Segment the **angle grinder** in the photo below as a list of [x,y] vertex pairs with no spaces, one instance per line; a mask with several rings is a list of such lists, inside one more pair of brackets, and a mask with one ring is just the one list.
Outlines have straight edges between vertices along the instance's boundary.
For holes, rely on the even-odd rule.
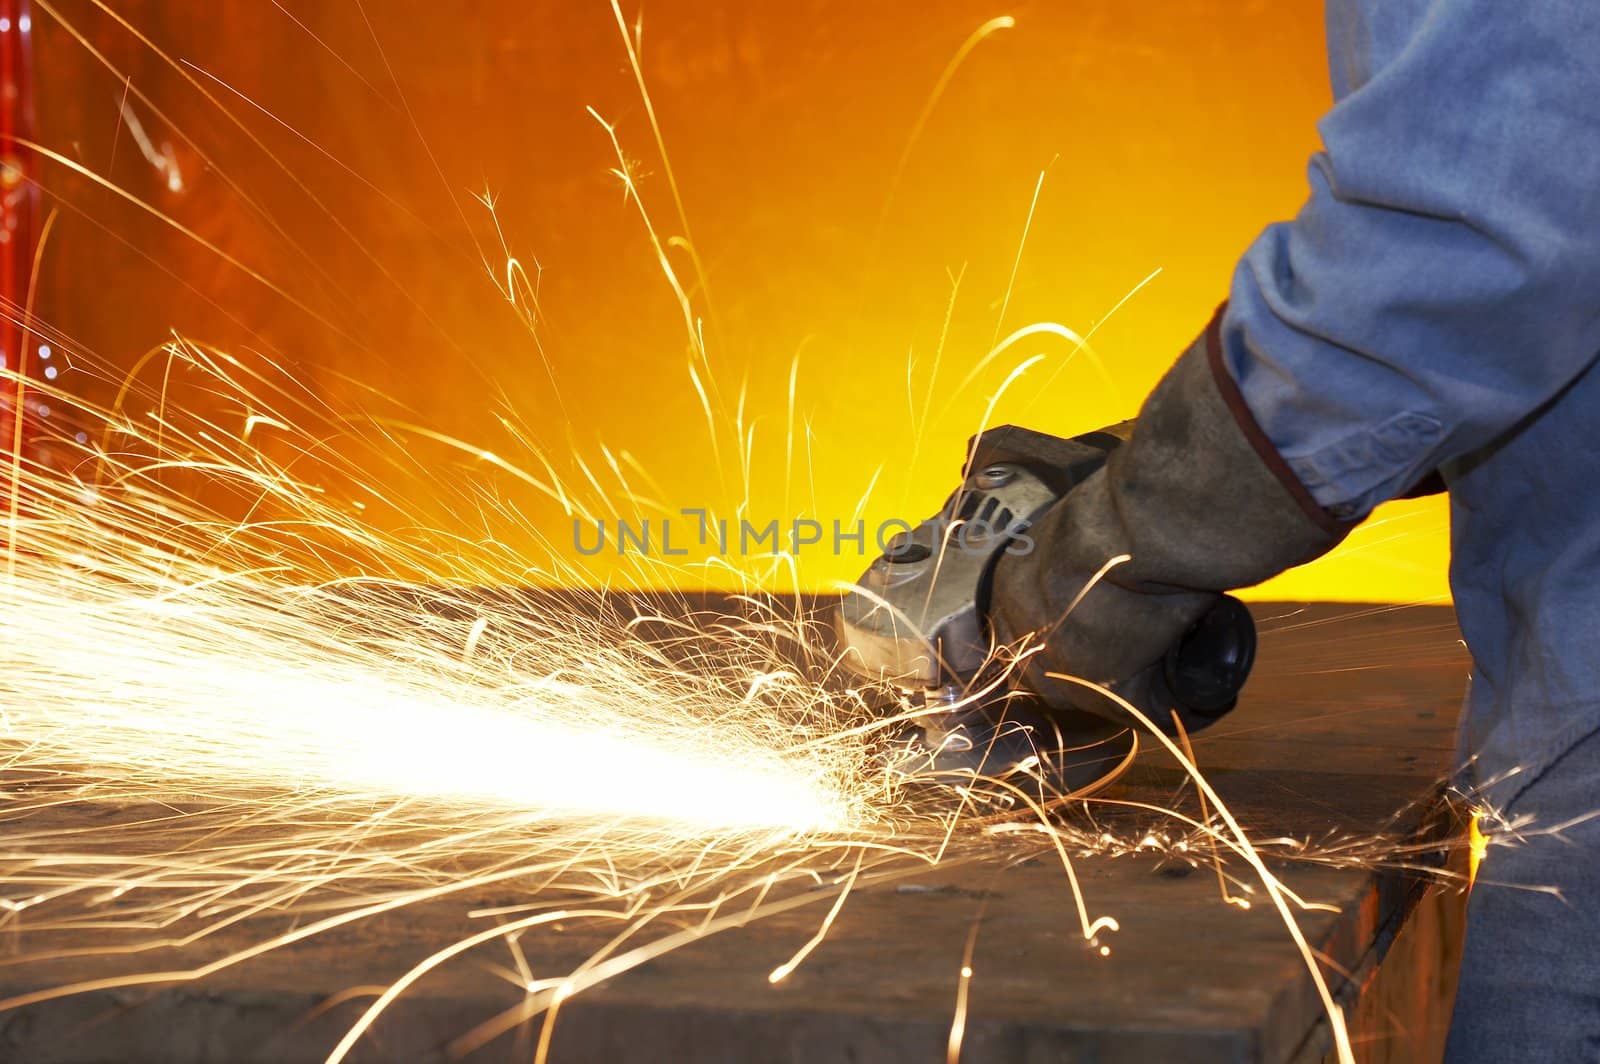
[[[1047,782],[1054,793],[1084,793],[1125,765],[1138,747],[1133,721],[1107,698],[1093,710],[1049,706],[1023,686],[1006,665],[1006,649],[996,646],[987,621],[991,576],[1001,553],[1051,549],[1027,537],[1033,520],[1103,467],[1111,453],[1129,438],[1134,422],[1126,421],[1068,439],[1009,425],[989,430],[969,441],[964,480],[935,515],[896,536],[843,598],[835,622],[844,665],[859,677],[897,689],[925,769],[937,774],[995,777],[1021,771]],[[1205,725],[1232,710],[1253,663],[1256,630],[1247,608],[1232,596],[1223,596],[1166,653],[1153,683],[1140,686],[1138,709],[1163,726],[1178,709],[1185,720]]]

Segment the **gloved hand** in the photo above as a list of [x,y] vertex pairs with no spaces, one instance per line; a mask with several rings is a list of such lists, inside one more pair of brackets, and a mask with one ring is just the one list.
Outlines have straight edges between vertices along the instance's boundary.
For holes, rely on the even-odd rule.
[[[1106,465],[1039,517],[1028,531],[1034,548],[1027,554],[1003,553],[994,566],[987,613],[992,633],[1000,645],[1043,644],[1018,667],[1017,680],[1057,710],[1087,711],[1122,721],[1126,713],[1094,690],[1046,675],[1055,671],[1104,684],[1148,712],[1159,727],[1171,728],[1170,710],[1178,707],[1185,729],[1201,728],[1210,720],[1173,704],[1162,675],[1162,657],[1216,604],[1224,590],[1250,586],[1331,550],[1355,525],[1337,520],[1319,507],[1261,432],[1220,357],[1220,309],[1205,333],[1182,355],[1146,400],[1128,441],[1113,451]],[[1109,559],[1130,555],[1085,593],[1084,588]]]

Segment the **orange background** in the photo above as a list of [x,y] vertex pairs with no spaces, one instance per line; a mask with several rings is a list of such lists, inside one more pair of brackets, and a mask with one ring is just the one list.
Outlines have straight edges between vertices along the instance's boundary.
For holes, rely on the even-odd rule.
[[[632,518],[703,506],[756,520],[921,518],[952,488],[967,438],[1007,374],[1031,355],[1045,356],[998,401],[993,417],[1068,435],[1125,417],[1223,297],[1234,260],[1263,225],[1297,208],[1317,115],[1329,105],[1320,4],[1306,0],[1029,3],[661,0],[626,8],[707,286],[679,247],[668,253],[701,318],[713,379],[717,448],[691,381],[685,325],[635,205],[625,197],[610,141],[588,106],[613,124],[662,239],[684,233],[610,4],[369,0],[364,8],[315,2],[119,4],[58,0],[37,10],[42,141],[213,245],[211,250],[64,165],[46,163],[43,185],[60,214],[47,254],[41,315],[72,337],[83,365],[127,366],[174,330],[286,364],[340,412],[379,405],[542,472],[529,441],[584,494],[581,463],[596,471],[595,513]],[[1414,601],[1445,595],[1446,519],[1437,500],[1387,507],[1334,556],[1261,588],[1266,597]],[[739,578],[712,566],[670,574],[627,558],[578,559],[562,508],[515,479],[471,463],[458,475],[479,477],[521,516],[472,526],[569,579],[727,585]],[[958,390],[998,335],[1041,320],[1089,331],[1107,372],[1050,338],[1019,345]],[[538,274],[538,315],[532,333],[496,289],[508,250]],[[812,588],[855,577],[868,559],[813,549],[799,557],[799,582]],[[997,15],[1014,16],[964,56],[912,140],[932,91],[971,33]],[[424,491],[394,485],[430,523],[473,523]],[[175,189],[119,113],[123,101],[181,175]],[[419,465],[454,460],[413,437]],[[1156,269],[1162,272],[1104,323],[1109,309]],[[108,385],[82,373],[86,393]],[[495,196],[494,217],[473,195]]]

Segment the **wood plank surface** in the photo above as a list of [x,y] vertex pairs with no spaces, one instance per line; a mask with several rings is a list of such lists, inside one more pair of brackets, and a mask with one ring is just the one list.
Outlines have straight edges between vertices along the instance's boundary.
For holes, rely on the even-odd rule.
[[[1041,857],[1020,861],[998,843],[993,858],[855,889],[821,947],[785,981],[771,986],[766,975],[815,933],[833,895],[684,947],[572,1000],[561,1011],[551,1046],[554,1061],[937,1061],[946,1058],[965,942],[977,927],[961,1060],[971,1062],[1278,1062],[1319,1059],[1327,1048],[1326,1027],[1308,976],[1277,914],[1259,896],[1248,912],[1220,902],[1215,875],[1148,855],[1084,858],[1075,864],[1091,907],[1120,921],[1107,957],[1085,947],[1061,866]],[[1235,814],[1260,837],[1418,832],[1451,758],[1453,724],[1469,667],[1448,608],[1257,604],[1262,636],[1258,670],[1239,709],[1196,740],[1197,757]],[[189,984],[83,994],[0,1014],[0,1060],[47,1063],[321,1060],[371,997],[339,995],[397,977],[426,945],[443,946],[460,936],[462,900],[363,922]],[[1350,980],[1337,980],[1346,1000],[1375,985],[1385,951],[1422,889],[1401,871],[1275,864],[1298,894],[1338,909],[1301,914],[1305,934]],[[518,1005],[520,992],[486,964],[464,963],[426,980],[393,1007],[350,1060],[451,1060],[450,1043],[479,1023]],[[1358,1036],[1397,1059],[1428,1059],[1393,1052],[1413,1032],[1439,1025],[1447,994],[1397,1021],[1393,1009],[1357,1006]],[[525,943],[545,970],[580,961],[606,940],[607,929],[573,924]],[[1170,802],[1186,788],[1168,759],[1147,753],[1113,794],[1131,801]],[[0,989],[10,994],[104,972],[95,960],[0,966]],[[1407,952],[1400,985],[1448,986],[1448,947]],[[472,1053],[468,1060],[529,1060],[535,1024]],[[10,949],[27,951],[26,933],[13,930]]]

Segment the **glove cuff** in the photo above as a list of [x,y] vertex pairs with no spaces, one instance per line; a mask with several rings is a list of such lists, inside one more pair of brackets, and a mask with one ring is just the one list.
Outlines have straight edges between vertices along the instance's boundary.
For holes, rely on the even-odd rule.
[[1222,360],[1220,309],[1205,332],[1173,366],[1147,399],[1128,443],[1110,455],[1101,485],[1066,501],[1082,504],[1081,524],[1090,534],[1073,553],[1108,558],[1125,552],[1133,558],[1107,576],[1113,583],[1142,591],[1225,590],[1250,586],[1332,550],[1358,523],[1338,519],[1319,506],[1263,433]]
[[1242,435],[1269,471],[1314,526],[1339,541],[1354,527],[1354,523],[1341,520],[1320,505],[1294,472],[1261,427],[1236,381],[1225,365],[1222,326],[1228,305],[1225,301],[1217,309],[1202,335],[1194,345],[1202,350],[1216,390]]

